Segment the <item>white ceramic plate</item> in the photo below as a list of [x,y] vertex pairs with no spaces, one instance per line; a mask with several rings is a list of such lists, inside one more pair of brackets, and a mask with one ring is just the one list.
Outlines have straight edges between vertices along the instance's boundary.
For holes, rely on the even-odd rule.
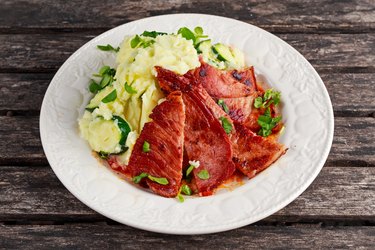
[[[89,207],[114,220],[134,227],[157,232],[176,234],[189,234],[212,233],[237,228],[260,220],[278,211],[296,198],[309,186],[319,173],[328,155],[333,137],[333,110],[326,88],[316,71],[301,54],[279,38],[257,27],[231,19],[215,16],[195,14],[178,14],[147,18],[122,25],[100,35],[84,45],[69,58],[58,71],[50,84],[43,101],[40,118],[40,130],[43,147],[49,162],[55,173],[68,190]],[[99,44],[110,44],[117,46],[126,35],[141,33],[145,30],[154,30],[168,32],[175,32],[182,26],[191,27],[202,26],[204,30],[214,41],[232,45],[244,51],[247,63],[255,66],[257,74],[264,76],[271,85],[282,92],[283,110],[283,119],[286,125],[285,133],[280,140],[289,148],[288,152],[269,168],[253,179],[232,191],[222,191],[210,197],[186,198],[184,203],[161,197],[138,188],[119,178],[94,158],[87,143],[79,135],[77,120],[81,116],[90,97],[87,88],[90,77],[104,64],[114,65],[114,53],[102,52],[95,47]]]

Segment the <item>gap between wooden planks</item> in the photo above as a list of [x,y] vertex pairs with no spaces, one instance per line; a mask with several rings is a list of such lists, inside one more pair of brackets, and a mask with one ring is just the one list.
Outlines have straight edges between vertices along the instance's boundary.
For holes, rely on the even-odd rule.
[[15,1],[5,1],[0,8],[0,31],[12,33],[23,32],[72,30],[107,29],[131,21],[151,16],[175,13],[208,13],[242,20],[273,32],[298,32],[302,33],[311,32],[349,32],[353,33],[366,32],[373,32],[375,28],[374,2],[370,0],[353,0],[341,1],[323,0],[318,3],[306,0],[300,1],[279,1],[275,2],[251,0],[239,0],[235,1],[227,0],[191,0],[157,1],[153,0],[137,1],[128,1],[114,0],[109,3],[86,0],[82,1],[74,0],[66,2],[49,2],[33,0],[25,2],[19,0]]
[[[294,47],[304,56],[305,56],[320,73],[375,73],[375,68],[373,63],[375,60],[375,34],[368,34],[280,34],[279,36]],[[52,34],[30,34],[0,35],[0,56],[3,60],[0,61],[0,72],[4,73],[43,72],[55,72],[70,55],[80,47],[94,37],[94,35],[75,33],[63,33],[58,35]]]
[[[263,220],[262,223],[277,222],[322,222],[327,221],[328,224],[340,221],[350,224],[365,223],[375,224],[375,194],[374,190],[375,176],[375,168],[369,167],[338,167],[327,163],[317,178],[305,192],[285,208],[273,215]],[[0,222],[15,222],[20,223],[34,221],[78,222],[109,221],[83,204],[67,190],[57,178],[49,166],[30,167],[26,166],[1,166],[0,171],[0,198]]]

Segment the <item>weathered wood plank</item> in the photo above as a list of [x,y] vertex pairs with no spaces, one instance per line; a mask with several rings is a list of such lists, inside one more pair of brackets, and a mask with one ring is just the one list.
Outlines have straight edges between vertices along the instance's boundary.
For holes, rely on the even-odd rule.
[[160,234],[143,231],[124,226],[116,225],[109,226],[97,225],[79,224],[75,225],[11,226],[0,226],[0,244],[6,249],[50,249],[54,248],[69,249],[89,249],[93,248],[98,249],[144,249],[147,245],[155,249],[179,249],[183,248],[196,249],[287,249],[291,247],[297,249],[371,249],[374,245],[375,227],[325,227],[313,226],[309,227],[293,226],[282,227],[262,226],[249,226],[219,234],[207,235],[193,235],[181,236]]
[[0,74],[0,114],[5,114],[9,111],[40,111],[41,105],[44,95],[51,80],[52,80],[53,74]]
[[375,166],[375,119],[371,117],[367,118],[335,118],[335,133],[331,150],[328,160],[348,166],[350,166],[352,161],[356,162],[356,164],[363,166]]
[[150,0],[142,1],[127,1],[115,0],[105,4],[99,1],[70,1],[66,2],[36,1],[19,1],[3,0],[0,10],[0,30],[7,32],[16,32],[17,28],[78,29],[100,28],[105,29],[117,26],[126,22],[150,16],[173,13],[201,13],[219,15],[242,20],[254,24],[271,31],[288,32],[344,31],[353,32],[373,31],[375,27],[374,5],[372,0],[349,0],[345,1],[325,0],[317,2],[311,1],[279,1],[275,2],[251,0],[240,0],[236,1],[226,0],[204,1],[191,0],[157,1]]
[[[344,72],[375,72],[375,67],[372,65],[375,60],[375,33],[368,34],[324,34],[320,35],[314,34],[280,34],[279,36],[300,51],[313,65],[321,73],[327,72],[331,73]],[[86,33],[64,33],[62,34],[38,34],[28,35],[22,34],[10,35],[0,35],[0,56],[3,60],[0,61],[0,71],[5,73],[10,72],[55,72],[68,57],[76,50],[85,43],[90,40],[93,36]]]
[[[362,68],[365,70],[374,71],[374,67],[371,65],[373,59],[375,59],[375,34],[358,34],[354,35],[350,34],[330,35],[322,35],[314,34],[310,35],[300,34],[280,34],[279,37],[287,42],[301,53],[317,70],[328,71],[331,73],[336,73],[340,71],[340,68],[348,68],[344,71],[352,72],[356,68]],[[373,54],[374,58],[371,56],[368,54]]]
[[[344,220],[355,221],[366,221],[375,223],[375,168],[363,167],[359,168],[351,167],[337,167],[327,164],[312,185],[297,199],[281,211],[267,218],[262,222],[315,222]],[[32,220],[53,221],[105,221],[105,218],[87,207],[72,195],[68,191],[55,176],[51,168],[47,167],[12,167],[2,166],[0,170],[0,215],[0,221],[28,221]]]
[[[375,166],[375,119],[371,117],[337,117],[335,120],[335,135],[330,155],[328,159],[329,162],[334,162],[337,164],[349,166]],[[41,144],[39,134],[39,117],[33,116],[16,116],[10,117],[4,116],[0,116],[0,141],[5,142],[0,145],[0,165],[33,164],[47,164]]]
[[39,71],[43,72],[46,71],[55,72],[70,55],[81,46],[95,36],[91,35],[73,34],[45,35],[23,35],[0,35],[0,56],[3,60],[0,63],[0,69],[2,72],[25,71]]
[[0,119],[0,141],[2,142],[0,148],[0,164],[8,164],[12,165],[23,164],[46,164],[48,163],[45,157],[41,144],[39,132],[39,117],[35,116],[27,117],[12,117],[2,116]]
[[[335,116],[368,116],[375,112],[375,78],[374,74],[340,74],[335,73],[331,74],[320,74],[325,83],[332,100]],[[40,109],[44,94],[54,74],[0,74],[0,114],[4,115],[9,111],[22,114],[29,112],[37,113]]]
[[375,74],[337,74],[320,74],[323,80],[331,98],[335,115],[335,117],[342,116],[369,116],[375,112]]

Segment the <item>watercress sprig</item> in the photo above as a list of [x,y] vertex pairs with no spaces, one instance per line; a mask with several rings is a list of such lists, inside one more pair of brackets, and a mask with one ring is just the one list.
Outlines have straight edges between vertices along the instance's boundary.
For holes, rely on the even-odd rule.
[[269,107],[268,107],[265,112],[264,114],[259,116],[257,121],[261,128],[258,133],[258,135],[265,137],[269,136],[272,132],[272,129],[280,122],[282,118],[281,116],[273,117],[271,116],[271,112]]
[[281,93],[272,89],[267,89],[269,90],[266,90],[262,98],[261,96],[260,96],[255,99],[254,103],[254,107],[257,108],[266,108],[270,106],[271,104],[278,105],[280,101]]
[[194,31],[191,31],[189,28],[185,27],[180,28],[177,33],[180,34],[181,34],[181,36],[188,40],[192,40],[195,48],[197,49],[197,45],[202,41],[202,38],[207,38],[208,36],[203,34],[203,28],[198,26],[194,28]]
[[112,45],[108,44],[106,45],[97,45],[97,48],[103,51],[111,51],[118,52],[120,49],[120,47],[114,48]]
[[111,84],[112,84],[115,79],[114,77],[116,73],[116,70],[113,68],[108,67],[110,66],[103,66],[96,75],[95,73],[94,76],[96,77],[100,77],[101,79],[99,83],[92,79],[90,81],[89,86],[89,90],[90,92],[95,94],[96,93],[107,86]]

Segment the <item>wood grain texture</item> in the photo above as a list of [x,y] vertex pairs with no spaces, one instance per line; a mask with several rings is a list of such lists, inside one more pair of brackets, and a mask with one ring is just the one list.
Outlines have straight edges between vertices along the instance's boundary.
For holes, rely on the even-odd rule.
[[[336,164],[348,166],[375,166],[375,119],[371,117],[337,117],[335,120],[335,135],[331,151],[329,156],[328,161]],[[31,164],[47,164],[40,141],[39,132],[39,117],[33,116],[15,116],[11,117],[5,116],[0,116],[0,141],[7,142],[0,144],[0,165],[9,165],[20,164],[24,165]]]
[[24,31],[30,29],[50,29],[107,29],[134,20],[150,16],[173,13],[206,13],[234,18],[251,23],[274,32],[322,32],[326,31],[333,32],[342,31],[354,33],[371,31],[375,30],[375,8],[372,0],[356,0],[336,1],[332,0],[310,1],[273,1],[239,0],[235,1],[227,0],[188,0],[156,1],[152,0],[138,1],[127,1],[115,0],[108,2],[87,0],[83,1],[50,1],[44,0],[21,1],[3,0],[0,9],[0,29],[4,32],[16,32],[20,29]]
[[[320,74],[327,88],[330,95],[334,110],[336,116],[351,116],[355,117],[362,116],[370,116],[375,110],[375,79],[374,74],[332,73],[334,74]],[[45,73],[37,74],[5,74],[0,74],[0,115],[6,115],[9,110],[16,114],[33,114],[38,115],[45,92],[54,74]]]
[[[263,222],[271,222],[286,221],[291,222],[354,221],[364,221],[375,223],[375,168],[336,167],[332,165],[326,164],[322,171],[310,187],[300,196],[288,206],[270,217],[266,218]],[[102,221],[108,220],[87,207],[71,194],[61,183],[57,178],[50,167],[14,167],[2,166],[0,170],[0,198],[0,221]]]
[[48,164],[47,160],[45,157],[41,143],[39,133],[39,117],[34,116],[28,117],[21,116],[19,117],[14,117],[2,116],[0,119],[0,141],[2,142],[0,148],[0,164],[20,165],[27,164]]
[[349,166],[353,163],[363,166],[371,166],[375,167],[375,119],[371,117],[367,118],[335,118],[335,122],[334,137],[332,146],[328,161],[332,161],[341,165]]
[[[205,248],[234,249],[287,249],[291,248],[320,249],[332,248],[343,249],[373,249],[375,245],[375,68],[375,2],[371,0],[270,1],[264,0],[150,0],[138,1],[132,0],[92,1],[2,0],[0,6],[0,93],[0,249],[35,249],[118,248],[143,249],[151,247],[157,249]],[[189,12],[213,14],[234,18],[253,24],[272,32],[293,46],[310,61],[320,74],[330,94],[335,114],[335,135],[330,155],[322,171],[314,182],[303,194],[281,211],[252,225],[220,234],[185,236],[173,236],[147,232],[118,224],[88,208],[70,193],[57,178],[49,166],[42,149],[39,134],[39,111],[44,94],[53,75],[66,59],[83,44],[103,32],[124,23],[146,17],[164,14]]]
[[[298,50],[305,56],[320,73],[348,73],[352,72],[357,73],[358,71],[371,73],[375,71],[374,63],[375,59],[375,33],[368,34],[280,34],[279,36]],[[0,35],[0,56],[3,60],[0,61],[0,72],[55,72],[70,55],[80,47],[94,37],[94,35],[85,33],[63,33],[58,35],[52,34],[38,34],[28,35],[22,34],[10,35]]]
[[126,226],[115,226],[78,224],[73,225],[13,226],[0,226],[0,244],[6,249],[50,249],[54,248],[63,249],[90,248],[101,249],[143,249],[147,246],[153,249],[173,249],[179,249],[183,246],[193,249],[227,249],[287,249],[291,247],[300,249],[370,249],[374,246],[375,227],[327,227],[323,228],[317,226],[307,227],[293,226],[283,227],[261,226],[249,226],[231,231],[218,234],[182,236],[156,234],[134,229]]
[[338,73],[340,74],[333,73],[335,74],[321,74],[321,77],[324,82],[330,96],[334,111],[335,117],[344,116],[371,116],[375,111],[375,74],[346,74]]
[[22,111],[23,112],[38,111],[33,113],[38,115],[40,110],[43,98],[49,84],[53,77],[53,74],[0,74],[0,115],[6,115],[7,111]]

